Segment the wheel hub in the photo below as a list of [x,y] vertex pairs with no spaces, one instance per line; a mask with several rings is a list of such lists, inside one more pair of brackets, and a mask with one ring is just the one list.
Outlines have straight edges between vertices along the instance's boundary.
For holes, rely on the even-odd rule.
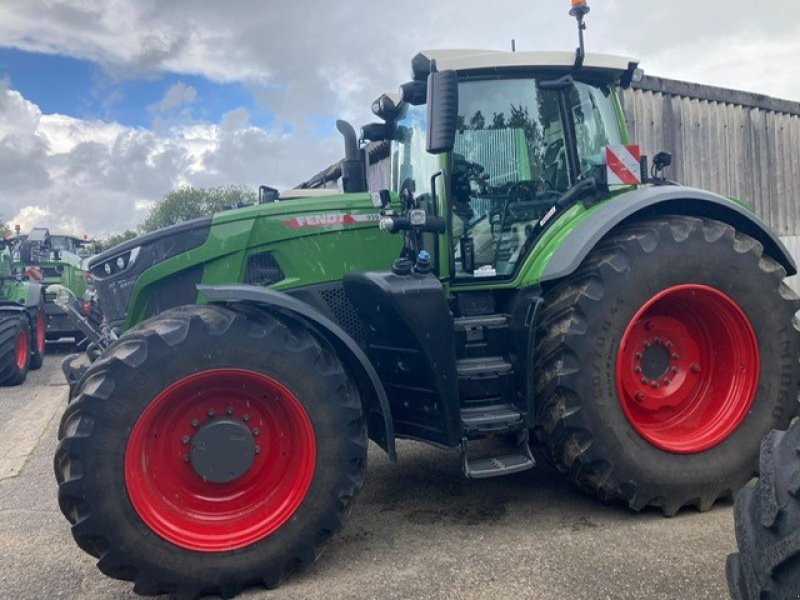
[[623,410],[635,430],[651,443],[664,450],[679,453],[701,452],[718,444],[730,436],[746,416],[754,398],[760,370],[758,343],[747,316],[733,300],[719,290],[698,284],[684,284],[664,290],[649,300],[634,316],[622,337],[617,358],[617,387]]
[[197,475],[212,483],[229,483],[243,476],[251,468],[256,452],[256,444],[250,429],[241,421],[230,418],[218,418],[205,423],[191,439],[191,448],[190,457],[191,465]]

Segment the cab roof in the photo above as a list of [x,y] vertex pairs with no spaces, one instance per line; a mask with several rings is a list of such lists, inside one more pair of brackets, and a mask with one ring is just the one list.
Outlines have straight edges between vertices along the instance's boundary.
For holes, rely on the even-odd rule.
[[[518,52],[472,49],[436,49],[420,51],[420,55],[426,60],[436,60],[436,69],[441,70],[474,71],[515,68],[539,68],[572,69],[575,62],[575,53],[553,51]],[[582,69],[606,74],[608,78],[616,80],[639,64],[638,59],[613,55],[594,53],[587,53],[584,59]]]

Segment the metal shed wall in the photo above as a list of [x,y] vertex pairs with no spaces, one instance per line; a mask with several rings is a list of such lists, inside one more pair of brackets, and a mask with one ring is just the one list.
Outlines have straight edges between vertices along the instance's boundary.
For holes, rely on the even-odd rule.
[[[647,77],[631,89],[622,91],[621,99],[632,140],[640,145],[644,153],[652,157],[658,151],[665,150],[673,153],[673,164],[667,171],[668,177],[684,184],[703,188],[744,201],[779,235],[800,264],[800,112],[800,103],[781,100],[761,95],[653,77]],[[790,284],[800,291],[800,278],[794,277]]]

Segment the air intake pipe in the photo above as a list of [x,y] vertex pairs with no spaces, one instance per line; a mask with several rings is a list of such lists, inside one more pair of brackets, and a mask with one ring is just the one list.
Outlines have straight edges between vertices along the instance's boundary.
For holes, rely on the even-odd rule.
[[363,155],[359,150],[355,130],[351,124],[343,120],[337,120],[336,125],[337,128],[344,138],[345,146],[345,157],[342,163],[342,188],[345,193],[354,193],[367,191],[366,179],[366,172]]

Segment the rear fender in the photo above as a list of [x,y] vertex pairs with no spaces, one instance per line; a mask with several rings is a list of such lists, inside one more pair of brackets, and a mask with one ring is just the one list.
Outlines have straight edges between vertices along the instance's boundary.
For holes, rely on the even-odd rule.
[[370,438],[386,451],[392,461],[396,460],[394,427],[386,393],[374,368],[367,357],[355,341],[335,323],[308,304],[284,293],[255,286],[241,284],[216,286],[198,285],[197,289],[210,303],[242,303],[264,308],[307,325],[312,325],[334,349],[357,384],[367,421]]
[[560,279],[573,273],[599,241],[620,225],[640,219],[669,214],[710,218],[730,224],[738,230],[758,240],[764,247],[765,253],[781,264],[789,277],[798,273],[794,259],[780,240],[761,220],[743,206],[727,198],[702,190],[679,186],[657,186],[642,188],[620,196],[599,206],[597,210],[575,227],[556,250],[542,273],[541,282]]

